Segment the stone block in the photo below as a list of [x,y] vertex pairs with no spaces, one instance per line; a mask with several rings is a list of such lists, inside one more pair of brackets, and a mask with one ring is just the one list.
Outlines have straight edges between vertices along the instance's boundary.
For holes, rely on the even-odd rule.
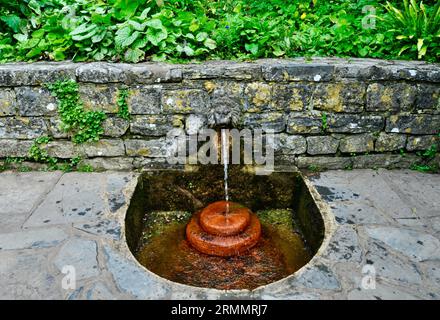
[[52,115],[56,114],[57,110],[57,102],[48,89],[40,87],[19,87],[15,88],[16,97],[17,97],[18,112],[20,116],[35,116]]
[[277,110],[283,110],[287,112],[292,111],[300,111],[304,110],[309,106],[312,94],[313,87],[309,84],[293,83],[288,84],[273,84],[271,107]]
[[262,129],[265,131],[281,132],[285,130],[286,124],[285,118],[283,113],[271,112],[273,113],[266,113],[262,114],[258,113],[245,113],[243,119],[243,123],[244,127],[252,129]]
[[420,151],[429,149],[432,145],[436,143],[438,144],[440,139],[439,140],[438,136],[432,135],[422,135],[418,136],[409,136],[407,140],[406,149],[409,151]]
[[380,116],[370,115],[366,116],[362,116],[349,114],[332,114],[327,116],[328,126],[328,132],[337,133],[356,133],[373,132],[377,132],[383,130],[384,124],[384,118]]
[[0,89],[0,117],[3,116],[11,116],[16,114],[17,110],[17,104],[15,91],[10,89]]
[[345,137],[340,140],[339,150],[344,153],[352,153],[369,152],[374,150],[374,140],[372,134],[360,134],[356,135],[350,135]]
[[25,140],[4,139],[0,139],[0,158],[13,157],[24,157],[28,156],[29,151],[32,145],[33,145],[33,141]]
[[387,118],[385,131],[393,133],[405,133],[419,135],[417,134],[423,135],[436,134],[439,132],[440,124],[440,115],[393,115]]
[[248,84],[245,88],[244,92],[245,102],[245,108],[244,108],[246,112],[260,112],[266,110],[271,109],[272,93],[272,88],[269,84],[262,82],[255,82]]
[[80,152],[88,157],[110,157],[125,156],[125,149],[123,141],[120,139],[100,139],[99,141],[93,142],[87,142],[78,146]]
[[405,148],[406,140],[406,135],[402,134],[395,134],[389,133],[391,134],[383,133],[384,132],[380,133],[376,141],[375,146],[375,150],[379,152],[394,151],[404,148]]
[[130,121],[130,133],[135,134],[149,136],[162,136],[166,135],[169,131],[176,127],[184,127],[183,120],[179,116],[163,115],[152,115],[150,116],[133,116]]
[[126,120],[121,118],[116,115],[117,116],[109,116],[103,121],[102,126],[104,131],[103,136],[111,137],[116,138],[123,136],[127,131],[129,128],[130,124],[129,120]]
[[263,76],[266,81],[274,81],[278,82],[283,81],[330,81],[335,77],[333,75],[335,67],[332,65],[317,62],[313,63],[308,63],[293,61],[287,61],[283,62],[275,61],[267,61],[263,60],[262,68]]
[[5,117],[0,119],[0,139],[34,139],[46,134],[47,134],[47,127],[44,119],[36,117]]
[[332,154],[336,153],[339,145],[339,139],[335,138],[331,136],[309,136],[311,137],[307,137],[307,153],[313,155],[328,154]]
[[196,89],[183,89],[181,90],[164,90],[162,93],[162,98],[161,102],[164,113],[189,114],[190,113],[200,113],[205,114],[209,108],[209,101],[207,93],[204,91]]
[[127,103],[129,108],[130,113],[134,115],[141,114],[139,115],[150,114],[160,114],[162,110],[161,103],[161,93],[160,88],[156,87],[137,87],[130,90]]
[[75,69],[77,68],[77,64],[67,62],[59,63],[50,63],[44,62],[42,63],[16,63],[4,64],[0,66],[0,86],[6,86],[10,87],[15,86],[39,86],[60,80],[75,79]]
[[291,155],[291,154],[296,155],[305,153],[307,144],[306,145],[306,140],[303,136],[297,135],[291,135],[282,133],[275,137],[275,152],[282,154]]
[[436,113],[440,113],[440,85],[436,84],[437,85],[431,84],[427,84],[418,84],[417,86],[416,107],[416,111],[423,111]]
[[311,134],[322,133],[322,125],[323,125],[321,116],[316,115],[312,114],[294,113],[290,113],[287,119],[287,133],[296,134],[308,133]]
[[413,109],[417,91],[415,85],[404,83],[373,83],[368,86],[367,93],[367,105],[366,107],[367,111],[391,111],[395,112],[402,111],[409,111]]
[[321,83],[317,85],[314,91],[312,100],[313,108],[315,109],[333,112],[339,112],[358,113],[363,111],[364,107],[365,99],[366,85],[358,82],[351,82],[349,83]]
[[325,170],[344,169],[348,167],[352,166],[352,161],[350,157],[329,157],[321,156],[309,157],[301,156],[296,159],[295,163],[298,167],[304,169],[310,169],[311,167],[315,168],[319,170]]
[[119,108],[117,102],[118,89],[116,86],[112,85],[86,84],[80,84],[79,91],[80,97],[84,104],[85,110],[102,111],[108,113],[117,113]]

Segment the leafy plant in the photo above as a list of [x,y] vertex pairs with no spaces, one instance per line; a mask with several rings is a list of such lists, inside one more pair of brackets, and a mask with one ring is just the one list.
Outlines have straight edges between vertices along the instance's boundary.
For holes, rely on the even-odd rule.
[[73,80],[65,80],[46,85],[52,93],[58,100],[58,112],[62,122],[61,127],[65,132],[73,132],[72,141],[79,144],[89,141],[98,141],[103,132],[102,123],[106,117],[102,111],[86,111],[79,97],[78,84]]
[[327,131],[328,127],[328,122],[327,115],[324,111],[324,113],[322,113],[321,118],[321,130],[323,133]]
[[47,163],[49,167],[49,169],[53,170],[57,169],[57,164],[58,160],[56,158],[49,156],[47,150],[41,148],[48,143],[52,140],[51,138],[46,136],[42,136],[34,140],[34,141],[28,153],[28,158],[33,161],[43,163]]
[[[388,58],[417,58],[438,62],[440,54],[438,33],[439,15],[439,5],[426,5],[414,0],[407,0],[400,6],[401,0],[392,0],[383,7],[380,0],[331,0],[327,1],[311,0],[286,1],[282,0],[226,0],[222,1],[202,0],[103,0],[97,1],[75,0],[30,0],[12,1],[0,0],[0,62],[9,61],[59,60],[70,59],[77,61],[123,61],[135,63],[143,61],[186,61],[212,59],[237,59],[244,60],[270,57],[325,56]],[[361,9],[366,5],[375,6],[377,22],[374,29],[363,28],[362,21],[365,15]]]
[[130,113],[128,107],[127,100],[129,93],[129,91],[125,88],[119,90],[117,102],[118,108],[118,116],[123,119],[128,120],[130,119]]
[[438,145],[434,143],[431,147],[426,150],[417,153],[421,160],[411,165],[410,168],[411,169],[422,172],[432,172],[434,173],[439,171],[439,168],[437,164],[432,164],[431,162],[436,156],[438,152]]
[[440,44],[440,2],[431,8],[427,8],[422,1],[410,0],[403,0],[403,9],[399,9],[388,2],[385,7],[388,12],[387,20],[392,29],[390,31],[396,35],[396,39],[402,41],[403,45],[398,54],[400,56],[404,51],[417,52],[417,59],[422,59],[427,53],[428,49],[432,50],[433,54],[439,56]]

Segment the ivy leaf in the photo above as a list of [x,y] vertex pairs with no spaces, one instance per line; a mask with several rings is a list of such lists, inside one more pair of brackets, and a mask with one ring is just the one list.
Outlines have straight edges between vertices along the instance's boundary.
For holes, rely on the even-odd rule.
[[128,37],[123,41],[121,46],[124,48],[128,47],[139,37],[140,33],[141,32],[135,31]]
[[28,4],[29,8],[31,8],[37,15],[41,15],[40,4],[35,0],[30,0]]
[[134,28],[134,30],[140,31],[144,31],[145,27],[146,27],[147,23],[144,23],[142,24],[132,20],[131,19],[128,23]]
[[148,26],[148,27],[156,29],[160,29],[160,30],[164,29],[163,25],[161,21],[162,20],[156,19],[152,19],[144,23]]
[[140,38],[136,40],[132,46],[133,49],[137,48],[140,49],[145,47],[148,43],[148,38],[147,40],[144,36],[143,38]]
[[58,49],[53,52],[53,57],[55,61],[61,61],[65,59],[64,49],[62,48],[60,49]]
[[208,34],[205,32],[201,32],[196,35],[196,40],[199,42],[201,42],[208,38]]
[[278,57],[283,56],[285,53],[286,52],[280,49],[281,48],[276,48],[273,52],[274,55]]
[[24,42],[28,40],[28,36],[24,34],[14,34],[13,37],[20,42]]
[[184,46],[183,49],[183,53],[184,51],[187,56],[192,56],[194,55],[194,51],[191,47],[187,46]]
[[216,42],[212,39],[209,38],[204,41],[204,46],[212,50],[214,50],[216,47]]
[[252,43],[250,44],[245,44],[245,48],[246,50],[254,55],[256,55],[258,51],[258,44],[256,43]]
[[10,15],[8,16],[2,16],[1,19],[2,21],[16,33],[20,32],[19,31],[20,24],[21,20],[18,16],[14,15]]
[[163,40],[167,38],[168,34],[166,30],[161,30],[157,31],[152,28],[149,28],[146,33],[146,37],[154,46],[158,46],[159,43]]
[[125,54],[124,56],[125,60],[129,62],[136,63],[140,61],[143,57],[145,53],[141,50],[136,48],[137,49],[128,49]]
[[134,15],[138,8],[140,4],[140,2],[139,1],[127,0],[117,0],[114,6],[116,10],[115,11],[115,17],[120,20],[126,20],[130,18]]
[[101,42],[105,36],[106,32],[102,32],[100,33],[99,33],[93,36],[92,38],[92,42],[95,43]]
[[97,26],[93,26],[95,27],[89,32],[85,34],[76,35],[72,36],[72,39],[76,41],[82,41],[90,38],[94,36],[97,32]]
[[148,16],[148,14],[151,9],[151,7],[149,7],[144,10],[142,12],[139,18],[142,20],[145,20]]
[[198,25],[197,21],[193,20],[189,28],[190,31],[193,32],[199,29],[199,23]]
[[82,23],[84,24],[82,24],[76,28],[71,32],[70,33],[71,36],[80,35],[78,34],[83,34],[92,30],[96,28],[97,26],[94,24]]
[[118,30],[114,39],[116,46],[121,48],[125,40],[129,37],[130,37],[132,30],[130,27],[126,26]]

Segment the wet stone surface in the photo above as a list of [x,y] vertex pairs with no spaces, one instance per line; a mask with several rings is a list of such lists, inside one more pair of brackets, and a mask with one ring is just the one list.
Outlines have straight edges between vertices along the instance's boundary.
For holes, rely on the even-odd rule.
[[[137,180],[137,174],[120,172],[92,173],[19,173],[5,172],[0,175],[0,299],[207,299],[232,298],[270,299],[439,299],[440,285],[440,176],[404,170],[389,171],[375,170],[328,171],[309,175],[309,179],[322,199],[322,205],[329,208],[334,216],[334,230],[318,254],[305,266],[292,275],[277,282],[249,291],[226,291],[191,287],[167,281],[146,270],[134,259],[125,242],[123,225],[126,211]],[[76,287],[63,289],[63,266],[74,266],[77,276]],[[374,288],[365,285],[366,277],[373,277]]]

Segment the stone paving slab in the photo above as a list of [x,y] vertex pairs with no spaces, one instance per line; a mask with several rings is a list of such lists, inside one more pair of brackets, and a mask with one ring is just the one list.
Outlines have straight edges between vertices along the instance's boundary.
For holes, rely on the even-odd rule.
[[60,172],[43,173],[37,172],[30,173],[2,173],[0,187],[0,197],[1,201],[0,210],[1,221],[0,226],[0,233],[9,231],[18,230],[28,217],[31,211],[39,202],[43,200],[45,195],[53,188],[62,175]]
[[[225,291],[192,287],[171,282],[153,274],[137,263],[127,246],[124,235],[125,214],[139,174],[128,172],[80,173],[13,173],[9,172],[0,174],[0,299],[223,299],[227,298],[260,299],[440,299],[440,175],[424,174],[406,170],[353,170],[349,171],[330,171],[308,175],[308,184],[321,209],[328,214],[328,235],[316,256],[295,274],[272,284],[249,291],[245,290]],[[72,266],[76,282],[74,287],[62,287],[71,276]]]

